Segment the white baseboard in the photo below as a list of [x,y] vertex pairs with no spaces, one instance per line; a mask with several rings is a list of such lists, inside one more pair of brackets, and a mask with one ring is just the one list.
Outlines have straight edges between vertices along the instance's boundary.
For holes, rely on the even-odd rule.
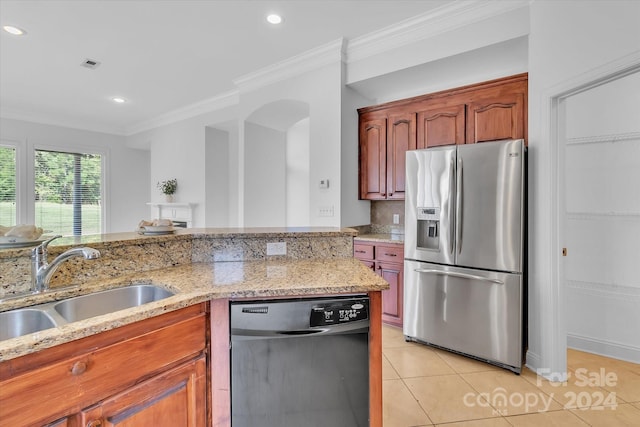
[[573,349],[583,351],[617,359],[623,360],[635,363],[640,363],[640,348],[619,343],[571,334],[567,334],[567,347]]

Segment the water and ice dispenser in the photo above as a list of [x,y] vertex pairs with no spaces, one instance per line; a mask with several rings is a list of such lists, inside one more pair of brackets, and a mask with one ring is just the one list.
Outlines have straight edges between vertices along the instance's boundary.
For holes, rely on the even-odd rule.
[[417,220],[417,244],[418,248],[437,250],[439,249],[440,219],[440,208],[436,207],[418,207],[416,216]]

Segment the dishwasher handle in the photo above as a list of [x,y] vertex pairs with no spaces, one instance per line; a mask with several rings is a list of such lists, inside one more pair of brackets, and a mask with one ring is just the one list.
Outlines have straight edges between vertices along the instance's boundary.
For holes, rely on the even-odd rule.
[[232,340],[237,339],[264,339],[285,338],[308,337],[349,333],[368,333],[369,329],[369,320],[362,320],[364,321],[351,322],[320,328],[299,329],[289,330],[268,330],[231,328],[231,336]]

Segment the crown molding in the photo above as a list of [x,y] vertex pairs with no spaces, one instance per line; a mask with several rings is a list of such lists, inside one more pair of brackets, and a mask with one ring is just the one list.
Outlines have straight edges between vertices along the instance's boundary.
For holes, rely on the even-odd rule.
[[422,40],[468,25],[515,10],[529,6],[532,0],[515,0],[507,1],[485,0],[473,0],[461,2],[456,1],[388,27],[353,39],[349,41],[346,54],[346,63],[354,62],[363,59]]
[[168,112],[154,118],[121,128],[97,123],[88,123],[84,120],[70,119],[35,113],[29,113],[3,108],[0,117],[27,121],[124,136],[129,136],[145,131],[239,104],[240,93],[253,90],[309,72],[324,66],[338,62],[350,63],[429,38],[442,33],[515,10],[529,6],[533,0],[512,0],[508,1],[490,0],[469,0],[467,1],[455,1],[399,23],[348,41],[343,38],[338,39],[282,61],[239,77],[233,80],[236,89],[202,101]]
[[241,92],[251,91],[274,83],[294,77],[332,63],[344,61],[346,41],[343,37],[328,43],[302,53],[285,60],[266,67],[233,80],[233,82]]
[[93,122],[89,122],[85,119],[71,118],[31,111],[28,112],[13,108],[3,107],[0,110],[0,118],[7,119],[25,121],[45,125],[55,126],[114,135],[121,136],[125,136],[125,132],[122,128],[110,126],[101,123]]
[[191,118],[217,110],[236,105],[239,103],[239,93],[236,89],[214,97],[171,111],[154,118],[126,127],[124,135],[129,136],[142,132]]

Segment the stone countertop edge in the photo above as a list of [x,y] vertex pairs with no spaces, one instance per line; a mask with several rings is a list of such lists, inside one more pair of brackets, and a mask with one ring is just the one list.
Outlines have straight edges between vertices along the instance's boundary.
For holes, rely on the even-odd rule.
[[144,283],[155,284],[173,291],[175,295],[162,300],[68,324],[0,342],[0,362],[8,360],[102,332],[212,299],[259,299],[276,297],[321,296],[386,290],[390,287],[384,280],[354,258],[333,258],[327,259],[292,260],[271,260],[205,263],[190,264],[130,274],[94,283],[52,291],[44,295],[26,296],[17,300],[24,307],[81,295],[102,290]]
[[[91,245],[96,248],[123,246],[152,241],[179,240],[193,240],[231,238],[245,239],[262,238],[310,237],[357,236],[357,230],[350,228],[328,227],[258,227],[254,228],[194,228],[186,229],[176,228],[174,233],[163,235],[144,235],[135,231],[103,234],[87,235],[76,237],[64,237],[54,240],[49,247],[52,252],[58,252],[71,246],[86,245]],[[0,259],[28,255],[34,247],[5,248],[0,249]],[[41,238],[53,237],[48,235]]]
[[388,243],[399,244],[404,244],[404,234],[360,234],[354,238],[354,243],[361,242]]

